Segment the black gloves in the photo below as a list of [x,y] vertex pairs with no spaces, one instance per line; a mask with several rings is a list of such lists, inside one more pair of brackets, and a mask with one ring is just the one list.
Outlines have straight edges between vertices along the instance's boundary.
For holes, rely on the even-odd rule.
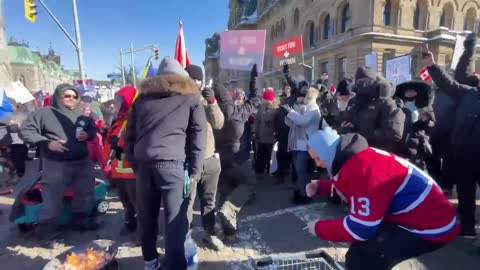
[[464,42],[464,47],[467,48],[475,47],[476,46],[477,38],[476,33],[470,33],[466,38]]
[[204,98],[210,103],[215,99],[215,93],[213,89],[209,87],[207,87],[203,89],[201,93]]
[[258,77],[257,66],[257,64],[254,64],[251,71],[251,78]]

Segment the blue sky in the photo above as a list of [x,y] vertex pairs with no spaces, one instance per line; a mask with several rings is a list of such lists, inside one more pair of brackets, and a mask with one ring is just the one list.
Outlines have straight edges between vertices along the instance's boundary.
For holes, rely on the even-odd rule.
[[[77,0],[78,9],[84,54],[84,60],[88,77],[105,80],[108,73],[119,70],[120,62],[119,52],[121,48],[128,49],[132,39],[134,47],[142,47],[152,44],[157,44],[161,56],[173,56],[178,29],[179,20],[183,22],[186,45],[192,64],[200,65],[204,59],[205,38],[211,37],[214,32],[219,32],[226,29],[228,17],[228,0]],[[32,49],[46,53],[51,43],[56,53],[61,56],[63,65],[69,69],[78,69],[76,53],[74,47],[40,5],[36,23],[32,24],[24,18],[23,0],[3,0],[3,11],[8,39],[12,34],[19,41],[28,41]],[[75,34],[73,25],[72,6],[72,0],[43,0],[74,38]],[[136,54],[136,66],[143,68],[148,58],[153,52],[147,51]],[[124,57],[125,64],[130,65],[130,56]]]

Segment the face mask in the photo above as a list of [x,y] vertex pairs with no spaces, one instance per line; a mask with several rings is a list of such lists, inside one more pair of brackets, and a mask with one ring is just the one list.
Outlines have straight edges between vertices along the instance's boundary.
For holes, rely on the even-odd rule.
[[406,108],[410,110],[411,112],[412,123],[417,122],[419,118],[419,112],[417,107],[416,106],[414,101],[412,102],[408,102],[405,104]]
[[349,101],[339,100],[337,100],[337,106],[340,111],[345,111],[348,106]]
[[416,97],[405,97],[405,98],[408,102],[412,102],[415,101]]

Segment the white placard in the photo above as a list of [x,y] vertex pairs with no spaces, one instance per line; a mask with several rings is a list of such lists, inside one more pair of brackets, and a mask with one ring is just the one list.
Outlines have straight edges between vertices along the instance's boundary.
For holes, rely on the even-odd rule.
[[411,75],[411,56],[409,54],[386,60],[386,79],[391,82],[395,86],[401,83],[411,80],[412,76]]
[[455,48],[452,60],[451,67],[454,71],[455,70],[460,58],[464,51],[464,42],[466,38],[466,36],[458,34],[457,35]]
[[369,67],[376,72],[378,72],[378,61],[377,52],[373,51],[371,54],[365,55],[365,66]]
[[8,97],[13,99],[18,103],[24,104],[31,101],[35,99],[33,95],[30,92],[20,81],[16,81],[11,83],[11,87],[7,88],[6,89],[6,93]]

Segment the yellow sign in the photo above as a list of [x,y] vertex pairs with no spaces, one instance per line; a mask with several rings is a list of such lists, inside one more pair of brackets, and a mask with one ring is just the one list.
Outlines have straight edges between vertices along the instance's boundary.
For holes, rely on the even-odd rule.
[[32,22],[35,22],[36,20],[37,10],[37,6],[35,2],[35,0],[24,0],[25,11],[25,15],[26,19]]

